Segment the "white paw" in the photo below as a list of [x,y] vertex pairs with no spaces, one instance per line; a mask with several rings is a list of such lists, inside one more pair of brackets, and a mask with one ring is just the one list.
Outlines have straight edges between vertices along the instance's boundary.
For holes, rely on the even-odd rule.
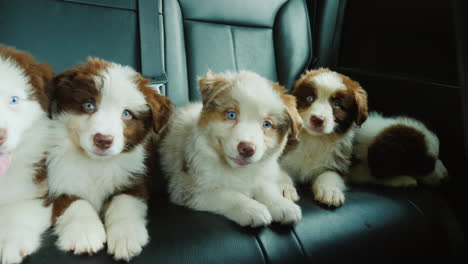
[[398,176],[393,178],[385,180],[385,185],[392,187],[407,188],[412,187],[416,187],[419,185],[418,184],[417,180],[412,177],[408,176]]
[[283,197],[292,201],[297,201],[299,200],[299,196],[296,189],[293,185],[289,184],[284,184],[281,186],[282,192]]
[[269,210],[272,216],[274,222],[279,222],[282,224],[294,224],[301,220],[302,216],[301,208],[293,202],[289,200],[285,199],[283,199],[271,204],[273,206],[269,206]]
[[246,226],[257,227],[269,225],[272,221],[272,217],[266,206],[254,200],[253,201],[241,205],[235,208],[230,209],[226,216],[227,217],[242,226]]
[[424,177],[421,177],[420,180],[425,184],[434,186],[440,184],[444,179],[448,177],[448,171],[440,160],[437,160],[435,166],[434,170],[428,175]]
[[140,254],[143,247],[147,244],[149,240],[149,236],[146,228],[145,223],[134,222],[128,223],[123,222],[119,223],[117,222],[107,227],[107,241],[108,253],[114,256],[114,260],[124,260],[128,262],[134,257]]
[[95,217],[77,217],[68,222],[62,223],[60,217],[55,232],[58,236],[57,245],[62,251],[72,251],[76,254],[88,253],[90,255],[97,252],[102,249],[106,240],[106,235],[103,224],[97,216]]
[[317,201],[321,203],[330,207],[339,207],[343,205],[345,201],[345,197],[343,191],[335,186],[331,186],[323,184],[314,184],[313,188],[314,198]]
[[40,244],[40,235],[30,230],[23,229],[19,230],[15,228],[14,230],[4,230],[1,227],[0,234],[0,264],[6,264],[21,263],[24,258],[34,252],[39,248]]

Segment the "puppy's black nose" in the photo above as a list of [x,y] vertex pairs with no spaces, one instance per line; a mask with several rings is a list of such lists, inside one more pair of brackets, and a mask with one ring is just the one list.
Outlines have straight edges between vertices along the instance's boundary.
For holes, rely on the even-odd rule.
[[0,128],[0,145],[1,145],[6,141],[7,137],[7,130],[3,128]]
[[313,115],[310,119],[311,123],[314,127],[322,127],[324,122],[324,118],[322,117]]
[[255,149],[256,151],[255,145],[249,142],[240,142],[237,147],[238,151],[241,156],[245,158],[249,158],[253,156],[255,153]]
[[103,150],[105,150],[111,147],[113,143],[113,136],[109,135],[105,135],[98,133],[93,137],[94,145],[100,149]]

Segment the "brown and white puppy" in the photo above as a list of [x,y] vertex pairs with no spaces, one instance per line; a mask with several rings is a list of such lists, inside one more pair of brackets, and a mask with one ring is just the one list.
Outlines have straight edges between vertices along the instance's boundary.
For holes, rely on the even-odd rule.
[[375,112],[370,114],[366,122],[361,128],[357,130],[354,151],[357,160],[357,164],[352,167],[348,178],[352,183],[371,184],[378,184],[393,187],[413,187],[418,185],[418,182],[429,185],[437,185],[448,176],[447,170],[439,158],[439,141],[436,135],[432,132],[421,122],[415,119],[407,117],[385,117]]
[[45,89],[46,83],[52,79],[53,73],[47,64],[39,63],[29,54],[12,48],[0,45],[0,186],[0,264],[19,263],[26,256],[37,250],[40,245],[41,235],[50,225],[51,209],[43,205],[43,198],[47,192],[47,171],[45,167],[45,161],[49,140],[48,131],[50,124],[47,114],[49,104]]
[[288,224],[295,223],[301,219],[300,207],[282,196],[281,182],[289,177],[279,166],[278,159],[284,148],[289,134],[296,135],[298,117],[294,97],[285,94],[286,90],[254,73],[245,71],[216,74],[209,72],[199,80],[200,90],[203,103],[193,103],[178,110],[168,128],[167,135],[163,140],[159,149],[162,160],[162,167],[168,177],[170,197],[173,202],[197,210],[210,212],[222,215],[242,226],[265,226],[273,221]]
[[56,106],[53,113],[52,146],[47,162],[49,170],[49,197],[53,205],[52,219],[55,224],[55,232],[58,236],[57,246],[64,251],[72,251],[76,254],[98,252],[107,240],[108,253],[114,255],[115,259],[129,260],[140,253],[149,238],[146,227],[147,201],[148,197],[146,160],[147,156],[146,146],[149,142],[153,129],[157,134],[166,124],[172,111],[172,104],[169,99],[158,94],[147,85],[149,81],[129,67],[95,58],[89,58],[87,63],[70,69],[55,77],[53,81],[53,96]]
[[317,69],[319,70],[308,71],[297,80],[292,94],[296,97],[298,111],[303,120],[304,127],[298,136],[299,142],[293,146],[292,141],[287,151],[281,160],[282,167],[299,183],[312,182],[312,189],[316,200],[326,205],[337,207],[342,205],[345,200],[344,192],[345,184],[342,175],[348,171],[351,161],[354,134],[356,127],[361,125],[366,119],[368,114],[367,105],[367,94],[358,83],[345,76],[327,69]]

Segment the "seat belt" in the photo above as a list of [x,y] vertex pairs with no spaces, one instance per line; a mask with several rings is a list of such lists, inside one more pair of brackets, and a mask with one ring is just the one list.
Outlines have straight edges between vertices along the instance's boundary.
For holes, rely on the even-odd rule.
[[165,95],[165,85],[167,82],[167,77],[165,71],[164,62],[163,39],[162,18],[160,14],[162,11],[162,5],[161,0],[138,0],[138,10],[139,20],[140,40],[141,62],[141,72],[144,77],[152,80],[149,85],[161,94]]

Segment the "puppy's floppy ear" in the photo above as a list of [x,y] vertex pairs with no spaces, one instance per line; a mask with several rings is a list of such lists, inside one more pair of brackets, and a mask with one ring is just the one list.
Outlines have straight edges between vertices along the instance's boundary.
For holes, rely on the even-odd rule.
[[368,114],[368,105],[367,94],[365,90],[357,83],[355,84],[357,84],[353,92],[357,108],[357,117],[355,123],[359,126],[360,126],[367,120]]
[[203,105],[209,104],[219,93],[223,91],[229,86],[229,82],[226,77],[221,74],[214,74],[210,69],[206,74],[198,80],[199,84],[199,88],[202,99]]
[[49,85],[53,78],[54,74],[51,68],[48,64],[42,63],[37,63],[33,65],[32,64],[31,69],[30,81],[32,85],[37,88],[34,91],[34,92],[40,103],[42,108],[46,111],[48,111],[50,104],[51,99],[49,95],[48,90]]
[[151,109],[152,116],[153,120],[153,129],[156,134],[160,133],[168,124],[173,112],[174,105],[172,101],[168,98],[162,95],[158,94],[155,90],[148,86],[149,80],[144,78],[139,74],[137,74],[136,81],[139,88],[145,96],[147,102]]
[[303,122],[297,110],[296,104],[296,100],[294,96],[286,94],[287,90],[284,87],[277,83],[272,83],[272,84],[274,88],[279,94],[286,107],[285,111],[290,121],[291,136],[296,139],[299,132],[302,127]]

